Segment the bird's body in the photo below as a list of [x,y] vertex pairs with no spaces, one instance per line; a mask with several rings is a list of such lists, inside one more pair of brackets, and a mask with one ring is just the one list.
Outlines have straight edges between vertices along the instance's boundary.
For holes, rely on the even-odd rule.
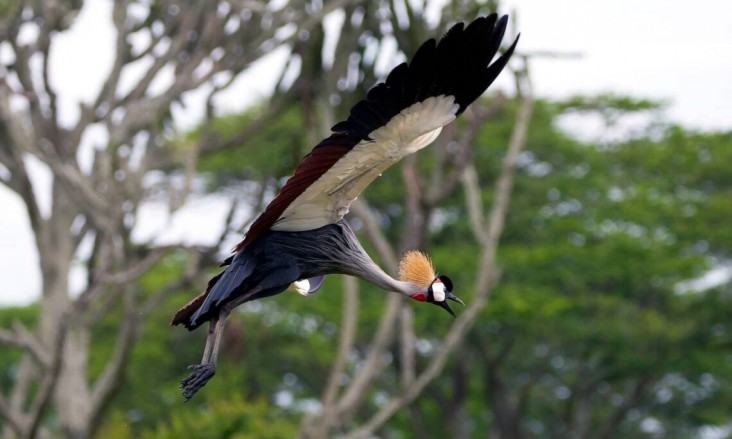
[[226,269],[210,281],[205,291],[178,311],[170,323],[185,325],[190,331],[204,323],[211,322],[202,364],[191,367],[195,370],[181,385],[184,395],[187,400],[213,376],[224,323],[231,310],[242,303],[274,295],[290,288],[303,295],[311,294],[319,288],[326,274],[346,274],[364,279],[386,290],[403,294],[417,300],[434,303],[454,314],[445,301],[449,299],[462,303],[451,293],[452,284],[447,276],[436,276],[428,258],[420,253],[409,253],[401,263],[399,280],[392,278],[372,261],[344,219],[351,204],[375,178],[396,162],[432,143],[445,125],[451,122],[491,84],[506,64],[516,46],[515,41],[500,58],[491,64],[505,32],[507,17],[499,18],[495,14],[476,19],[465,28],[462,23],[456,25],[437,43],[431,39],[421,46],[410,62],[397,66],[384,81],[370,90],[366,98],[354,106],[349,117],[333,127],[334,133],[312,149],[274,199],[254,222],[233,255],[224,262]]
[[[338,222],[304,232],[269,231],[243,251],[237,253],[231,261],[227,269],[217,281],[216,286],[201,305],[195,308],[190,318],[179,321],[191,330],[209,321],[225,303],[241,303],[274,295],[286,290],[293,283],[300,280],[318,279],[327,274],[343,274],[365,278],[380,287],[389,290],[408,289],[415,293],[424,286],[393,279],[385,273],[372,261],[359,242],[346,220],[339,220]],[[220,296],[217,291],[228,293]],[[233,296],[234,300],[226,300]]]

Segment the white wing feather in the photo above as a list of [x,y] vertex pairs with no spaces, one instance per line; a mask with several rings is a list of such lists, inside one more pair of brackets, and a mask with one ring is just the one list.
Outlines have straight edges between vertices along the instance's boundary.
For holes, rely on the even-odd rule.
[[383,126],[373,131],[369,136],[373,140],[363,140],[355,146],[289,205],[271,229],[283,231],[298,231],[315,229],[337,221],[347,214],[351,204],[364,189],[386,169],[404,157],[425,147],[434,141],[444,126],[455,120],[459,106],[455,103],[454,96],[441,96],[428,98],[405,109]]

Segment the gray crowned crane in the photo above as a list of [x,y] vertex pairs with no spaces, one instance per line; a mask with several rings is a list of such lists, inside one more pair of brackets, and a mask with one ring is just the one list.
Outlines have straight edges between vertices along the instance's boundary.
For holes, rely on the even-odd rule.
[[385,290],[402,294],[418,301],[438,305],[455,316],[447,301],[463,302],[452,293],[453,284],[446,275],[437,276],[428,256],[416,251],[406,253],[400,263],[398,279],[388,276],[367,254],[344,218],[351,204],[376,177],[401,159],[431,144],[445,125],[449,124],[486,90],[506,65],[519,38],[492,64],[504,36],[508,19],[493,14],[476,19],[466,26],[462,23],[455,24],[438,43],[433,38],[422,44],[410,61],[394,68],[384,82],[372,87],[365,98],[351,109],[349,117],[332,128],[333,133],[317,145],[303,159],[290,178],[260,216],[254,221],[232,256],[224,261],[225,270],[211,279],[204,292],[181,308],[172,319],[171,325],[183,324],[189,331],[209,322],[208,335],[201,364],[190,366],[192,373],[180,383],[186,402],[214,375],[225,322],[231,311],[243,303],[278,294],[289,289],[304,295],[311,295],[321,286],[326,274],[346,274],[366,280]]

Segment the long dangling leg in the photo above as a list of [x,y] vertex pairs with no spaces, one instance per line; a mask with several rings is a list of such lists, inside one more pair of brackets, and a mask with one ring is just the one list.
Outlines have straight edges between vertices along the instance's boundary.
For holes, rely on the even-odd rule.
[[193,372],[186,378],[182,380],[180,388],[186,402],[190,400],[195,393],[202,388],[215,373],[218,353],[226,321],[230,310],[225,306],[219,313],[218,317],[212,318],[209,324],[209,331],[201,364],[188,366]]
[[298,279],[301,273],[294,264],[284,264],[282,268],[271,272],[268,278],[252,289],[246,294],[224,304],[220,309],[217,317],[212,318],[210,322],[209,331],[203,357],[201,364],[189,366],[192,372],[188,377],[181,381],[180,388],[186,402],[197,392],[202,388],[215,373],[217,360],[226,321],[227,317],[233,309],[246,301],[252,300],[263,291],[268,292],[264,296],[275,294],[285,290],[289,284]]
[[219,322],[224,321],[228,316],[228,311],[222,310],[220,319],[215,326],[214,332],[213,345],[209,353],[210,354],[209,363],[214,365],[215,368],[217,362],[218,355],[220,348],[220,344],[223,337],[224,323],[219,324]]
[[208,363],[210,356],[210,351],[213,345],[214,329],[218,320],[218,316],[210,320],[208,330],[206,341],[205,345],[202,359],[200,364],[204,364]]

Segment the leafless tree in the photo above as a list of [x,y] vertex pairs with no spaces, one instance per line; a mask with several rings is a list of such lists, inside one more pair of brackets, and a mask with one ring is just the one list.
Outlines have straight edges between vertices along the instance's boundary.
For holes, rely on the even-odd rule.
[[[5,437],[50,437],[58,433],[42,421],[52,413],[66,438],[92,437],[120,385],[133,346],[149,311],[173,291],[201,286],[200,271],[213,264],[217,245],[202,248],[134,242],[131,237],[141,206],[157,188],[146,183],[145,176],[156,170],[175,171],[183,178],[166,179],[162,188],[173,211],[189,197],[197,158],[243,144],[293,99],[300,99],[313,144],[379,76],[375,58],[365,52],[392,37],[405,53],[413,53],[424,39],[441,33],[454,18],[474,17],[481,10],[470,2],[452,2],[446,7],[437,28],[427,22],[424,5],[406,1],[369,2],[342,0],[321,3],[291,0],[273,7],[265,3],[241,0],[210,2],[116,0],[110,13],[116,34],[113,63],[94,99],[78,104],[78,117],[71,125],[61,121],[50,61],[58,36],[69,29],[82,6],[80,1],[24,0],[0,10],[0,35],[9,57],[0,66],[0,182],[24,201],[40,258],[42,285],[37,328],[17,324],[0,330],[0,343],[24,351],[11,391],[0,395],[0,411]],[[475,280],[475,297],[451,328],[426,367],[418,371],[411,309],[392,294],[367,354],[345,388],[340,383],[353,342],[358,308],[357,283],[346,280],[343,322],[338,354],[322,398],[322,416],[304,419],[301,435],[322,438],[337,430],[351,437],[366,437],[379,430],[400,408],[410,410],[415,431],[420,431],[419,415],[411,410],[411,403],[440,372],[485,304],[499,275],[493,261],[510,195],[514,159],[523,146],[532,106],[527,70],[515,73],[522,97],[516,126],[496,187],[496,197],[490,209],[483,206],[472,160],[472,144],[479,128],[500,107],[503,98],[498,94],[488,108],[477,106],[467,114],[468,130],[449,129],[432,149],[436,166],[429,179],[418,176],[413,159],[401,167],[407,194],[409,232],[396,247],[387,241],[365,200],[353,208],[383,262],[394,268],[401,249],[425,247],[429,221],[442,200],[461,188],[465,192],[475,237],[483,246]],[[282,80],[264,114],[232,138],[221,138],[212,127],[215,97],[228,89],[241,72],[263,56],[283,44],[291,49],[290,65],[299,62],[299,77],[289,89]],[[353,422],[384,363],[380,360],[396,341],[400,344],[401,390],[359,428]],[[198,141],[167,149],[171,135],[171,111],[192,91],[204,92],[206,112]],[[99,376],[89,377],[90,338],[103,315],[115,312],[121,316],[113,351]],[[187,262],[180,278],[150,295],[142,292],[136,280],[174,252],[182,254]],[[336,10],[345,16],[331,61],[323,59],[325,34],[322,18]],[[33,165],[44,167],[52,173],[51,204],[46,215],[31,175]],[[69,289],[69,273],[76,258],[88,268],[88,282],[82,293],[71,296]],[[106,134],[90,148],[83,148],[86,137],[100,126]],[[122,85],[135,74],[132,88]]]
[[[170,136],[171,111],[190,91],[199,90],[206,94],[207,122],[214,116],[212,99],[227,88],[248,66],[278,46],[293,44],[307,30],[321,23],[322,16],[348,2],[336,1],[323,5],[293,0],[274,7],[255,1],[186,2],[173,0],[149,1],[115,0],[110,14],[116,35],[113,63],[94,99],[78,103],[78,116],[72,124],[61,122],[59,100],[61,84],[54,83],[50,61],[60,35],[70,29],[83,2],[51,0],[3,2],[0,19],[0,39],[4,53],[0,73],[0,183],[17,194],[23,202],[34,234],[42,276],[42,285],[37,328],[28,328],[20,323],[0,330],[0,344],[20,348],[24,353],[10,393],[0,395],[0,413],[6,437],[48,437],[59,434],[44,425],[43,418],[52,412],[65,438],[91,437],[120,385],[128,359],[146,315],[171,291],[192,286],[203,266],[210,266],[215,248],[189,248],[131,241],[139,207],[153,189],[143,179],[151,170],[185,170],[183,184],[165,185],[173,209],[181,205],[189,194],[196,157],[240,143],[258,127],[254,126],[228,142],[217,142],[206,121],[200,141],[176,152],[164,148]],[[118,312],[121,318],[113,350],[101,374],[91,379],[88,369],[90,338],[102,314]],[[152,294],[143,295],[136,280],[174,251],[186,254],[187,266],[179,279]],[[46,215],[31,174],[33,166],[45,168],[51,173],[51,204]],[[88,268],[88,284],[80,294],[72,296],[69,290],[69,273],[76,258]],[[89,148],[82,148],[86,136],[101,127],[105,134]],[[85,242],[92,249],[88,253],[81,250]],[[131,77],[134,83],[130,88],[123,86]]]

